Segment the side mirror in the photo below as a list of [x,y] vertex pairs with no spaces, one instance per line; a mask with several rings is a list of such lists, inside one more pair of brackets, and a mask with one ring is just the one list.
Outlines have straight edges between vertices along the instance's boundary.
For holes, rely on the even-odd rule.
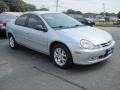
[[41,25],[37,25],[35,28],[36,29],[44,32],[48,32],[46,31],[48,30]]

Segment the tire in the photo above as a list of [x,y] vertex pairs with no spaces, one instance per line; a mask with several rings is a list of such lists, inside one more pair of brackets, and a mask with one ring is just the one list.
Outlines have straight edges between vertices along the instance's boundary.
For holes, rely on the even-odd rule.
[[52,60],[54,61],[55,65],[56,65],[61,68],[64,69],[69,68],[73,63],[72,55],[71,54],[67,47],[61,44],[56,44],[56,45],[52,47],[51,54]]
[[12,34],[11,36],[10,34],[9,39],[9,47],[13,49],[15,49],[19,46],[18,45],[15,40]]

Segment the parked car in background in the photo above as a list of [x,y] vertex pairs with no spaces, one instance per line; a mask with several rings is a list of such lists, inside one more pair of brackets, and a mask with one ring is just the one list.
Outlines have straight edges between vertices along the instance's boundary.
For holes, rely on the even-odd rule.
[[92,20],[84,18],[80,18],[78,21],[85,25],[91,26],[95,26],[95,22]]
[[62,13],[52,12],[40,12],[36,11],[38,12],[28,12],[19,17],[15,20],[12,21],[8,23],[7,24],[6,31],[7,29],[7,35],[9,39],[9,46],[13,49],[14,49],[18,47],[18,45],[22,45],[37,51],[51,56],[52,60],[56,63],[55,64],[61,68],[66,68],[73,64],[74,63],[75,64],[88,65],[100,62],[106,60],[112,55],[115,43],[114,39],[112,37],[108,32],[101,30],[97,28],[89,27],[91,26],[86,26],[82,24],[76,20]]
[[120,25],[120,19],[117,20],[117,21],[112,24],[116,25]]
[[4,14],[6,13],[2,14],[4,13],[0,14],[0,35],[6,35],[6,23],[13,19],[14,19],[18,18],[14,15],[10,14]]
[[103,18],[99,19],[99,22],[105,22],[105,20],[106,19]]
[[3,12],[0,14],[9,14],[17,16],[19,16],[23,14],[23,12]]

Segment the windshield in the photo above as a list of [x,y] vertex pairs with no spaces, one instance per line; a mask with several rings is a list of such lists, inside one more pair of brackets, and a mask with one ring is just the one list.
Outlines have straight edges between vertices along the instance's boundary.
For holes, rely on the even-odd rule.
[[82,26],[84,25],[82,24],[76,20],[71,17],[68,16],[62,13],[51,13],[49,14],[43,14],[41,15],[48,24],[53,28],[59,29],[66,28],[72,28]]

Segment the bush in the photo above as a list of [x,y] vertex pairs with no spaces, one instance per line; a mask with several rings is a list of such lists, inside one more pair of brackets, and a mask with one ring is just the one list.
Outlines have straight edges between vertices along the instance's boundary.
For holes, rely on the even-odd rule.
[[5,2],[1,1],[0,2],[0,13],[1,13],[5,11],[9,11],[9,8]]
[[5,6],[1,8],[1,12],[8,10],[12,12],[21,12],[28,11],[32,11],[36,10],[36,7],[34,5],[28,4],[22,0],[2,0],[0,1],[1,3],[0,7],[1,6]]

